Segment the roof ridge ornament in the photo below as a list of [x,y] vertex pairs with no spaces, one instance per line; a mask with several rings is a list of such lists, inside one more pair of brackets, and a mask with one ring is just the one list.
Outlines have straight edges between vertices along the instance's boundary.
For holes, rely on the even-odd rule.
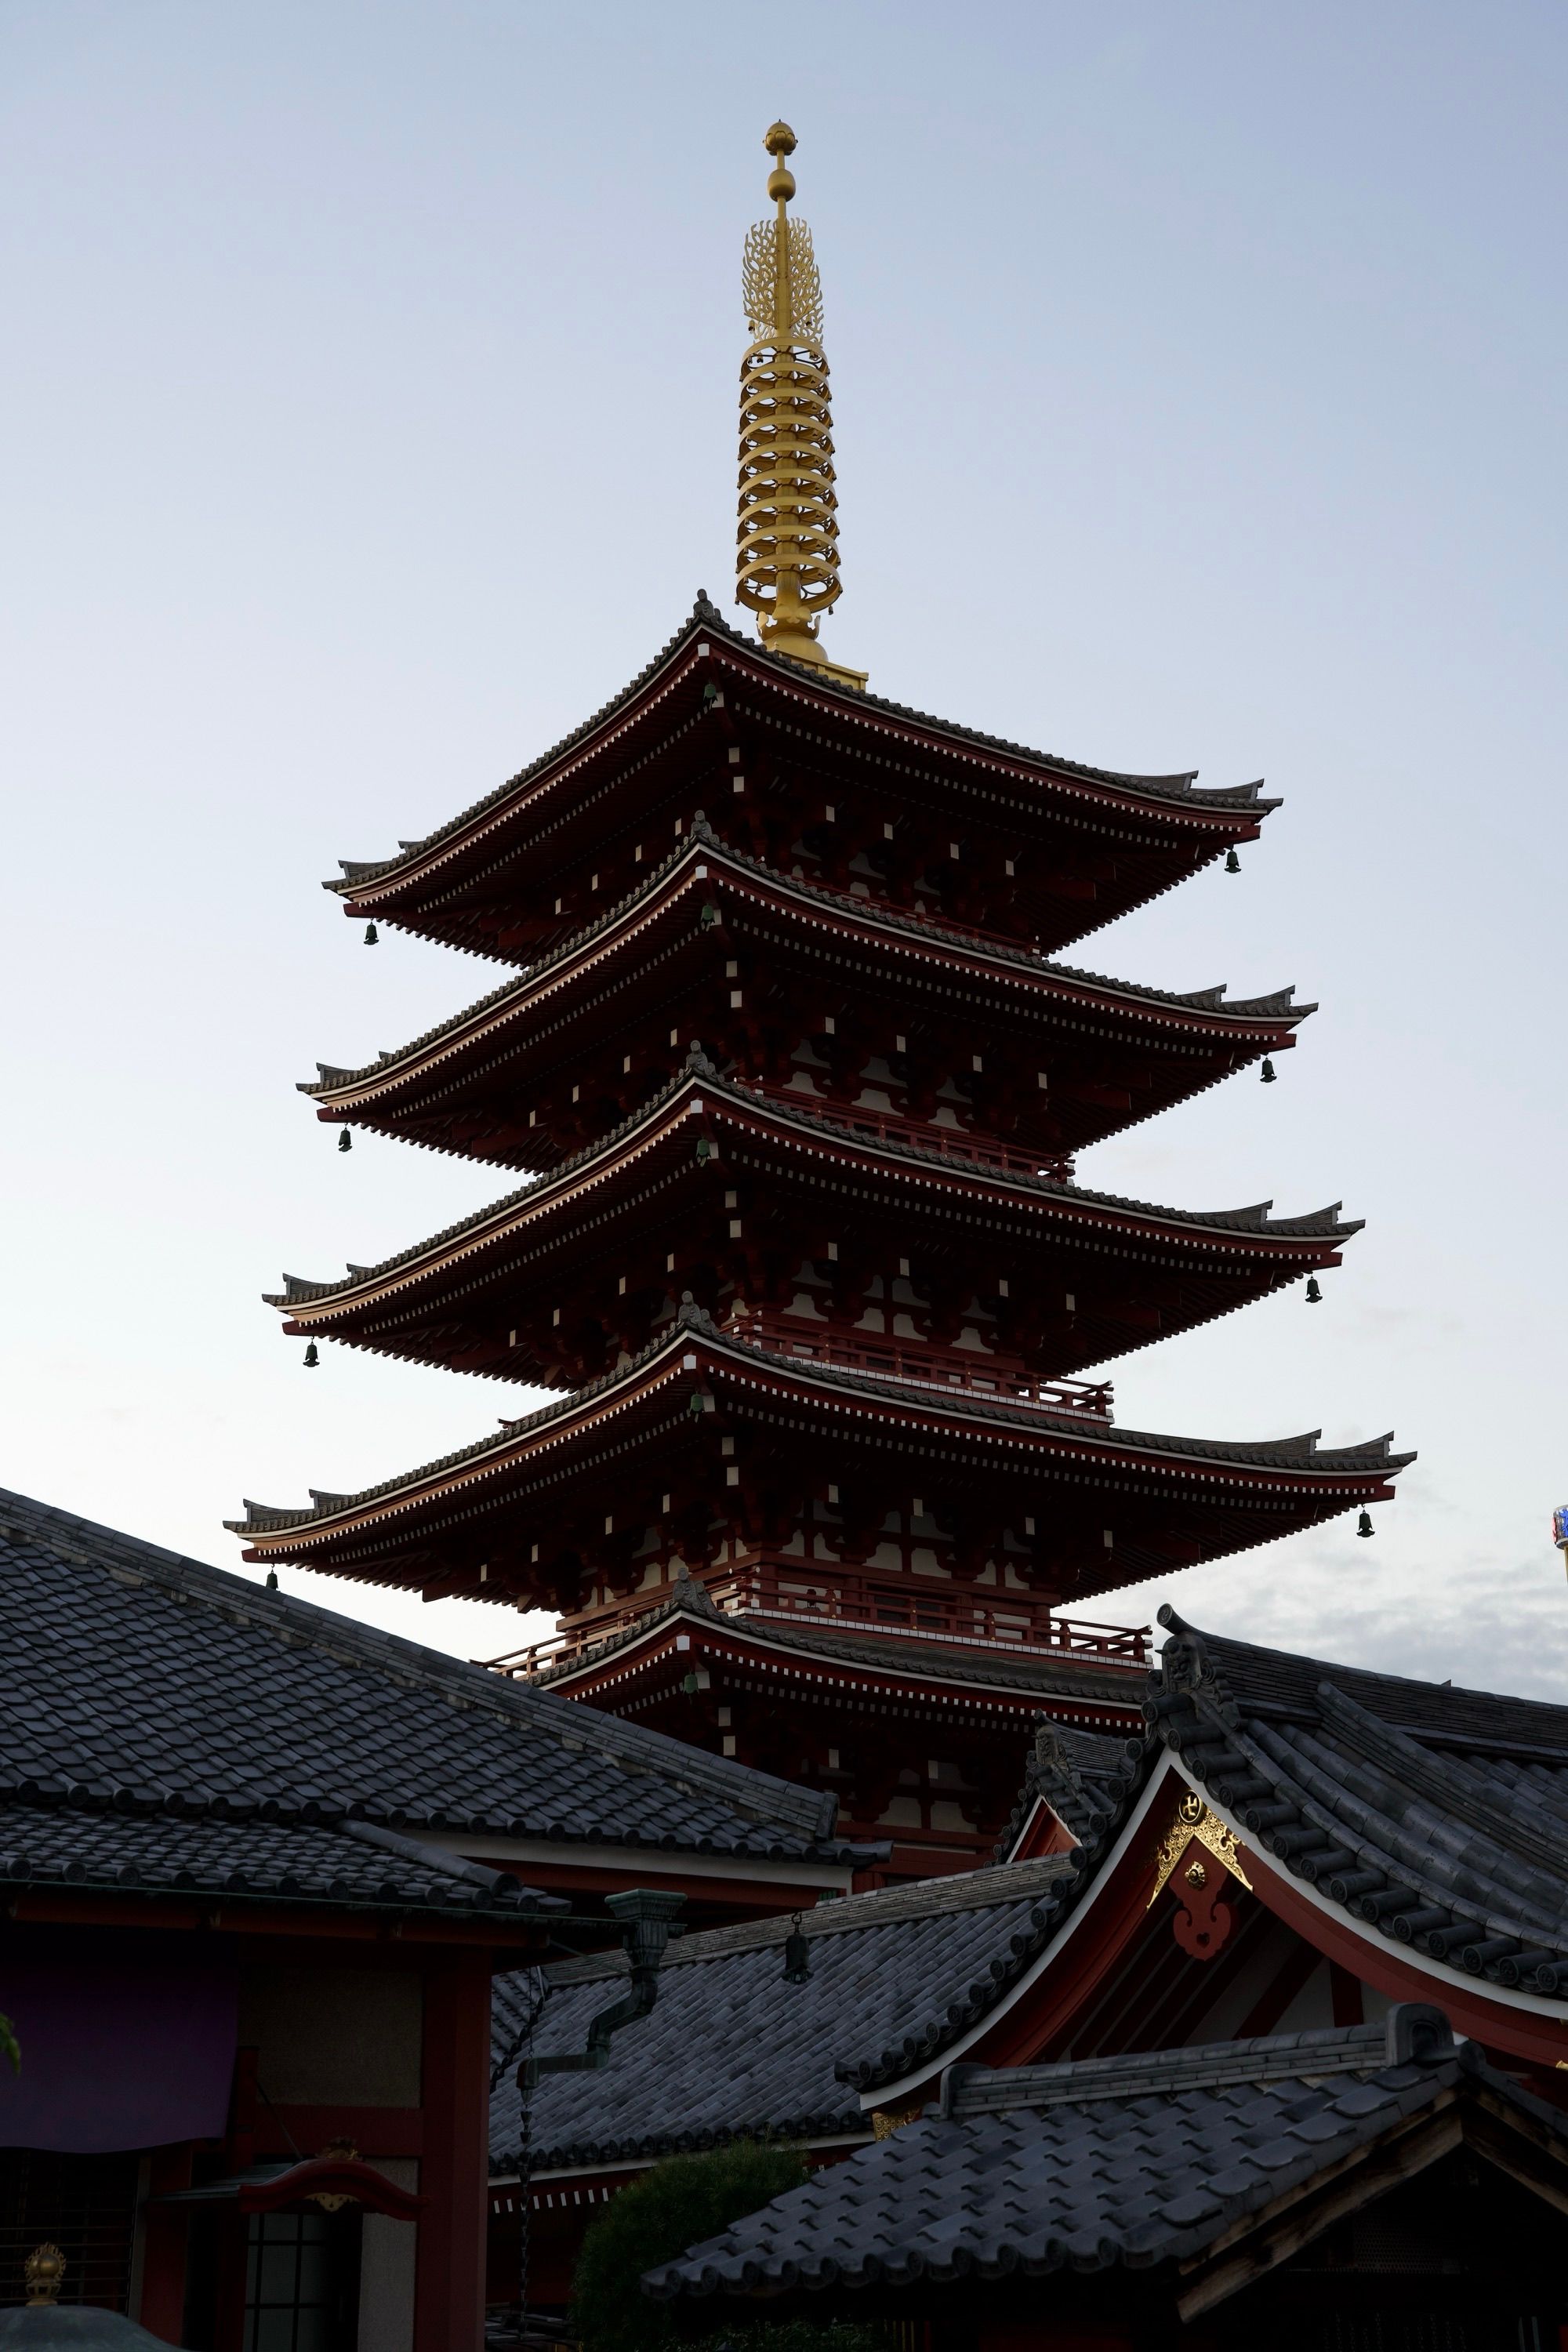
[[757,613],[763,647],[815,668],[841,684],[863,690],[867,674],[831,662],[817,643],[821,618],[841,592],[827,362],[822,346],[823,313],[821,289],[808,226],[787,213],[796,184],[786,161],[798,143],[790,126],[776,121],[763,137],[774,163],[766,185],[775,214],[749,230],[742,255],[742,293],[752,336],[742,371],[736,601]]

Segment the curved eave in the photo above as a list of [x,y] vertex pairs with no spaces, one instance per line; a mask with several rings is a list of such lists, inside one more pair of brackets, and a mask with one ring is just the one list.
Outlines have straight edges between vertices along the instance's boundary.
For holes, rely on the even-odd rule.
[[[908,1636],[910,1657],[896,1664],[869,1647],[866,1656],[832,1655],[790,1644],[788,1631],[750,1613],[699,1615],[669,1607],[595,1643],[574,1659],[541,1670],[538,1685],[580,1700],[633,1681],[668,1654],[681,1632],[699,1645],[690,1654],[748,1660],[761,1654],[777,1661],[777,1670],[819,1688],[887,1696],[910,1691],[943,1703],[1000,1705],[1034,1721],[1043,1708],[1116,1717],[1118,1727],[1138,1717],[1148,1666],[1038,1655],[1020,1644],[997,1644],[991,1654],[955,1637],[950,1651]],[[855,1637],[851,1630],[844,1634],[846,1653]],[[883,1630],[884,1647],[894,1639]]]
[[[1568,1757],[1567,1713],[1558,1706],[1407,1681],[1282,1654],[1278,1662],[1310,1696],[1281,1706],[1271,1690],[1247,1689],[1248,1673],[1270,1655],[1203,1633],[1166,1605],[1159,1620],[1173,1633],[1144,1714],[1216,1814],[1268,1868],[1295,1906],[1342,1926],[1373,1954],[1437,1987],[1457,1984],[1523,2015],[1568,2022],[1568,1899],[1559,1792]],[[1352,1858],[1330,1865],[1336,1848]]]
[[344,873],[323,883],[354,911],[396,920],[397,899],[430,887],[476,852],[495,851],[498,837],[519,818],[580,779],[584,767],[621,743],[637,723],[659,710],[695,671],[705,682],[721,668],[736,671],[845,730],[944,756],[957,765],[983,769],[1013,786],[1049,792],[1068,811],[1092,809],[1163,826],[1172,839],[1207,836],[1215,850],[1256,835],[1258,823],[1279,803],[1258,797],[1257,784],[1214,792],[1194,791],[1195,770],[1157,778],[1103,770],[1013,744],[862,692],[843,688],[816,671],[770,654],[730,628],[706,599],[700,599],[692,616],[641,674],[590,719],[505,784],[393,859],[344,862]]
[[268,1302],[297,1318],[301,1328],[329,1328],[333,1317],[364,1311],[512,1241],[524,1228],[568,1213],[662,1143],[687,1118],[721,1127],[726,1121],[837,1164],[853,1163],[895,1179],[968,1192],[978,1201],[1026,1208],[1071,1226],[1119,1230],[1151,1246],[1235,1255],[1260,1264],[1289,1258],[1290,1275],[1337,1263],[1337,1248],[1362,1228],[1363,1220],[1337,1221],[1331,1209],[1298,1220],[1268,1218],[1269,1202],[1226,1213],[1190,1213],[1132,1201],[939,1154],[921,1146],[858,1135],[812,1113],[751,1093],[712,1075],[688,1072],[647,1107],[561,1168],[451,1228],[339,1286],[290,1279],[285,1293],[268,1295]]
[[812,929],[855,934],[868,951],[895,960],[919,957],[940,970],[966,971],[979,983],[1014,991],[1027,989],[1079,1014],[1145,1028],[1253,1057],[1290,1047],[1294,1031],[1317,1007],[1291,1003],[1290,989],[1226,1003],[1218,989],[1184,996],[1096,975],[784,876],[694,830],[638,889],[570,938],[540,964],[405,1046],[355,1070],[322,1066],[323,1076],[298,1086],[326,1116],[347,1119],[394,1108],[400,1090],[427,1091],[443,1065],[483,1055],[489,1067],[504,1055],[504,1032],[518,1025],[533,1026],[554,998],[588,983],[607,959],[634,950],[649,926],[677,911],[683,899],[725,891],[763,903]]
[[314,1510],[288,1513],[252,1504],[247,1520],[225,1523],[251,1542],[244,1557],[257,1565],[279,1559],[328,1569],[363,1562],[388,1549],[386,1538],[485,1515],[501,1491],[495,1482],[632,1409],[692,1392],[704,1379],[767,1392],[821,1415],[825,1435],[837,1423],[874,1422],[889,1437],[896,1430],[924,1449],[935,1441],[967,1442],[1020,1467],[1030,1455],[1080,1465],[1075,1474],[1122,1478],[1162,1474],[1174,1491],[1194,1494],[1199,1484],[1239,1503],[1295,1496],[1331,1512],[1392,1495],[1386,1481],[1415,1457],[1390,1454],[1386,1437],[1359,1446],[1318,1450],[1315,1433],[1280,1441],[1201,1441],[1098,1425],[1091,1417],[992,1404],[769,1355],[727,1338],[689,1309],[682,1326],[626,1367],[443,1459],[356,1496],[330,1496]]

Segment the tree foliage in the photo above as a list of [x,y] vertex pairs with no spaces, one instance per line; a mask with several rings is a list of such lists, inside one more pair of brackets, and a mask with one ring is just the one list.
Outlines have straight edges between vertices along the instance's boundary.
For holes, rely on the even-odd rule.
[[[783,2147],[739,2142],[704,2155],[666,2159],[618,2194],[588,2228],[574,2277],[573,2326],[587,2352],[659,2352],[682,2341],[668,2306],[646,2297],[638,2284],[643,2273],[727,2228],[774,2199],[804,2185],[809,2176],[798,2155]],[[863,2352],[879,2341],[862,2330],[799,2321],[749,2325],[743,2317],[710,2340],[714,2347],[731,2342],[746,2352]]]

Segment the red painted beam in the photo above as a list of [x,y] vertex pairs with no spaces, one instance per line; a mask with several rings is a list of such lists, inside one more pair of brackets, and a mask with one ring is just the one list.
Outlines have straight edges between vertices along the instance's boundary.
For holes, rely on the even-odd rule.
[[1323,1955],[1394,2000],[1432,2003],[1446,2011],[1457,2031],[1489,2047],[1552,2068],[1568,2058],[1568,2022],[1489,1998],[1483,1984],[1447,1970],[1428,1972],[1398,1957],[1399,1948],[1375,1933],[1359,1934],[1352,1924],[1320,1910],[1248,1847],[1246,1863],[1259,1898]]

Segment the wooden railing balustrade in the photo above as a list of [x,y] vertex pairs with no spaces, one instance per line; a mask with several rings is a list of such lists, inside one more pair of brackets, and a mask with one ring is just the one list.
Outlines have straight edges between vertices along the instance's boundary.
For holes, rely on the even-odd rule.
[[743,1317],[738,1312],[725,1327],[725,1335],[776,1355],[793,1356],[941,1391],[957,1391],[992,1401],[1092,1417],[1104,1423],[1111,1421],[1112,1384],[1046,1378],[1010,1369],[978,1352],[829,1325],[816,1326],[773,1308],[753,1307]]
[[[845,1630],[921,1638],[963,1646],[981,1646],[1037,1655],[1048,1653],[1133,1670],[1146,1670],[1152,1658],[1152,1628],[1125,1628],[1062,1617],[1040,1599],[898,1583],[766,1563],[741,1569],[703,1584],[709,1598],[722,1613],[779,1619],[798,1623],[830,1623]],[[611,1631],[635,1627],[635,1616],[616,1626],[563,1630],[514,1652],[479,1663],[511,1679],[533,1679],[544,1667],[568,1662]],[[645,1610],[668,1598],[668,1587],[649,1596]]]
[[786,1108],[807,1110],[850,1132],[880,1140],[913,1144],[942,1156],[999,1168],[1008,1172],[1039,1176],[1066,1184],[1074,1181],[1071,1158],[1026,1150],[973,1131],[897,1113],[864,1108],[837,1099],[805,1094],[801,1090],[735,1077],[729,1082]]

